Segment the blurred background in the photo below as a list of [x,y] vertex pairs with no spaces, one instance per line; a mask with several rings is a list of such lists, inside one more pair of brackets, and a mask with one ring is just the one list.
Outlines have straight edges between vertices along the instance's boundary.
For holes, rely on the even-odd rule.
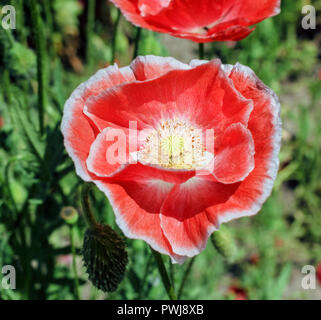
[[[0,25],[0,266],[13,265],[16,270],[16,290],[5,289],[1,286],[2,272],[0,276],[0,299],[167,299],[151,251],[143,241],[126,239],[129,262],[124,280],[115,292],[106,294],[93,287],[89,280],[82,262],[81,251],[85,228],[80,202],[81,179],[76,175],[73,164],[64,149],[60,126],[64,103],[74,89],[96,71],[116,61],[120,67],[128,65],[135,54],[169,55],[187,63],[198,56],[196,43],[142,30],[139,45],[135,46],[138,30],[125,20],[113,5],[105,0],[0,0],[0,7],[11,3],[16,9],[16,30],[4,30]],[[224,232],[229,235],[228,243],[217,249],[209,242],[205,251],[196,258],[192,266],[186,261],[184,265],[171,265],[168,258],[163,258],[178,289],[187,268],[192,267],[180,298],[189,299],[321,299],[321,203],[321,0],[282,0],[282,11],[280,15],[262,22],[248,38],[239,42],[205,44],[205,55],[207,59],[218,57],[225,63],[233,64],[238,61],[252,68],[264,82],[275,90],[282,103],[283,139],[280,157],[280,169],[272,195],[257,216],[234,221],[223,227]],[[109,224],[120,234],[107,198],[96,188],[92,195],[93,209],[100,222]],[[311,4],[316,8],[317,25],[315,30],[304,30],[301,26],[303,5]],[[315,267],[316,290],[303,290],[301,283],[304,276],[302,269],[307,264]],[[66,223],[66,208],[71,206],[81,216],[74,225]],[[39,120],[43,117],[45,125],[39,128]]]

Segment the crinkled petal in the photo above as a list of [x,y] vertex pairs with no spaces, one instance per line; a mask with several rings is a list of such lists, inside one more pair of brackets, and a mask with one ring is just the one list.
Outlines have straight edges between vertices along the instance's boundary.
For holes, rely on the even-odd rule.
[[116,222],[128,238],[137,239],[141,239],[145,241],[155,250],[161,253],[171,256],[173,262],[178,263],[183,263],[186,257],[175,254],[172,249],[160,226],[160,218],[159,214],[151,213],[145,211],[129,196],[122,186],[115,184],[110,184],[100,181],[95,181],[96,184],[101,191],[103,191],[108,198],[114,210],[116,218]]
[[250,0],[239,1],[237,0],[204,0],[196,1],[174,0],[111,0],[115,5],[121,9],[126,18],[134,24],[151,30],[170,34],[177,37],[188,39],[198,42],[225,41],[229,40],[234,41],[241,40],[250,34],[254,30],[249,27],[269,17],[276,15],[280,12],[280,0],[260,0],[254,3]]
[[251,69],[240,64],[236,64],[233,69],[228,71],[227,74],[232,80],[236,88],[246,97],[254,101],[254,108],[249,120],[248,127],[251,132],[254,141],[255,149],[255,166],[247,178],[243,181],[235,192],[226,203],[220,204],[207,209],[208,214],[218,218],[219,223],[246,216],[255,215],[261,208],[263,204],[269,196],[276,178],[279,164],[278,156],[280,148],[281,136],[280,105],[278,99],[272,90],[265,86],[257,77]]
[[129,67],[121,68],[119,69],[115,64],[99,71],[87,81],[80,85],[72,94],[65,104],[61,128],[64,138],[64,143],[67,151],[75,164],[77,174],[86,181],[90,181],[91,177],[86,167],[86,160],[89,153],[90,147],[99,131],[95,125],[84,115],[83,110],[88,97],[98,95],[101,91],[121,83],[135,80],[133,73]]
[[218,183],[213,177],[195,177],[182,184],[175,186],[169,194],[161,210],[161,225],[165,235],[169,241],[175,253],[182,255],[193,256],[197,254],[204,249],[208,238],[209,234],[214,231],[217,225],[217,216],[207,216],[205,210],[209,207],[226,203],[235,192],[240,185],[236,183],[230,185]]
[[141,81],[150,80],[161,76],[170,71],[175,70],[185,70],[190,69],[190,66],[179,61],[171,57],[160,57],[152,55],[147,55],[145,56],[139,56],[132,62],[130,66],[137,80]]
[[195,172],[191,171],[185,171],[165,170],[136,163],[138,164],[130,164],[115,174],[109,179],[104,181],[120,184],[130,197],[143,209],[148,212],[155,213],[159,213],[162,206],[169,193],[175,184],[184,182],[194,176]]
[[220,131],[235,122],[247,124],[248,119],[253,107],[251,100],[244,99],[234,88],[232,82],[228,79],[223,71],[219,60],[214,60],[207,63],[188,70],[176,70],[170,71],[160,77],[148,81],[127,83],[107,90],[99,95],[88,99],[85,110],[88,116],[93,115],[101,119],[107,123],[110,122],[123,127],[128,126],[128,121],[136,121],[139,130],[152,127],[156,128],[162,120],[176,118],[193,123],[198,127],[203,129],[210,128]]
[[216,150],[214,162],[214,175],[217,180],[222,183],[229,184],[238,182],[244,180],[254,168],[254,156],[255,152],[253,139],[250,131],[240,123],[236,123],[227,128],[227,130],[217,140],[218,145]]

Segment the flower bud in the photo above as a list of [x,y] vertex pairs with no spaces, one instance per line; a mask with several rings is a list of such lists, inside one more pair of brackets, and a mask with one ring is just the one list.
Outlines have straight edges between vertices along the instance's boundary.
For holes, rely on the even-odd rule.
[[234,260],[236,252],[236,247],[232,236],[228,229],[225,227],[221,226],[220,230],[215,231],[212,235],[211,238],[212,243],[219,253],[230,262]]
[[123,279],[128,261],[128,257],[125,248],[125,243],[116,232],[106,225],[95,225],[86,230],[83,247],[83,259],[89,278],[95,287],[105,292],[111,292],[115,290]]

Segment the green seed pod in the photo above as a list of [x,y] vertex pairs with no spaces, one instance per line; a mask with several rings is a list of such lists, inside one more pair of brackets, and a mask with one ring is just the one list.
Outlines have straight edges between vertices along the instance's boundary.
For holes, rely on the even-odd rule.
[[228,262],[232,262],[234,260],[236,252],[236,246],[233,237],[227,228],[221,225],[220,230],[214,232],[211,236],[211,240],[213,245],[222,256],[228,260]]
[[63,207],[60,213],[60,215],[66,222],[67,223],[71,225],[75,224],[78,220],[78,213],[76,209],[74,207],[70,206],[68,207]]
[[110,292],[115,291],[124,276],[128,259],[127,253],[125,249],[125,243],[116,232],[106,225],[95,225],[86,230],[83,247],[83,259],[89,278],[95,287],[105,292]]
[[33,76],[36,72],[36,56],[33,51],[18,42],[14,42],[14,43],[10,50],[9,49],[9,54],[7,58],[7,62],[11,72],[14,76],[19,77],[26,77]]

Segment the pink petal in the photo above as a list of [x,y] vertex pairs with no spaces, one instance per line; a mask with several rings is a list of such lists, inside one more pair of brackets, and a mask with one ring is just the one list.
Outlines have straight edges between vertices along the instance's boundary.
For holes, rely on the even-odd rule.
[[175,70],[186,70],[191,68],[189,66],[171,57],[161,57],[150,55],[145,56],[139,56],[132,62],[130,66],[137,80],[141,81],[150,80],[161,76],[170,71]]
[[61,128],[64,138],[64,143],[68,153],[75,163],[76,171],[79,176],[86,181],[91,181],[91,176],[86,167],[86,160],[88,156],[90,147],[99,131],[97,129],[93,124],[83,113],[84,106],[88,97],[99,94],[101,91],[123,82],[135,80],[130,68],[124,68],[118,69],[117,66],[111,66],[107,68],[99,71],[87,81],[79,86],[72,94],[70,98],[66,102],[64,108],[64,113]]
[[144,210],[151,213],[159,213],[162,206],[173,186],[177,183],[182,183],[194,176],[195,172],[191,171],[186,171],[164,170],[144,165],[139,163],[137,164],[131,164],[127,166],[122,170],[116,173],[108,180],[105,179],[106,182],[116,183],[122,186],[129,196]]
[[183,119],[201,128],[214,128],[219,131],[236,122],[240,122],[246,124],[253,107],[251,101],[245,99],[234,89],[233,84],[225,75],[221,68],[220,60],[214,60],[208,63],[189,70],[173,70],[155,79],[143,82],[134,82],[121,85],[105,91],[98,96],[90,98],[86,104],[86,112],[87,116],[93,115],[108,123],[112,123],[124,127],[128,126],[128,121],[137,121],[139,130],[150,127],[157,127],[161,121],[173,118]]
[[278,157],[280,148],[281,138],[280,104],[274,92],[263,84],[256,76],[252,70],[244,66],[237,64],[226,74],[232,79],[235,86],[246,98],[253,99],[254,105],[254,109],[250,117],[248,127],[252,134],[255,147],[255,166],[247,178],[243,181],[235,192],[226,203],[217,205],[207,209],[208,214],[218,217],[219,222],[226,222],[241,217],[255,215],[261,208],[263,204],[269,196],[272,190],[273,184],[277,174],[279,162]]
[[103,191],[108,198],[114,210],[117,223],[127,237],[134,239],[141,239],[145,241],[155,250],[161,253],[171,256],[173,262],[178,263],[184,262],[185,257],[174,253],[160,226],[160,218],[159,214],[151,213],[144,211],[126,192],[122,187],[116,184],[110,184],[102,182],[95,182],[101,191]]
[[218,139],[217,145],[219,145],[215,155],[214,166],[214,176],[219,182],[227,184],[234,183],[244,180],[254,168],[254,144],[251,132],[239,123],[237,123],[230,126]]
[[176,186],[170,193],[162,207],[161,212],[161,225],[165,235],[169,241],[175,253],[182,255],[193,256],[197,254],[204,249],[208,238],[209,234],[215,230],[217,226],[217,216],[207,216],[205,209],[209,207],[226,203],[240,185],[238,184],[228,185],[219,183],[209,176],[207,177],[195,177],[184,183]]

